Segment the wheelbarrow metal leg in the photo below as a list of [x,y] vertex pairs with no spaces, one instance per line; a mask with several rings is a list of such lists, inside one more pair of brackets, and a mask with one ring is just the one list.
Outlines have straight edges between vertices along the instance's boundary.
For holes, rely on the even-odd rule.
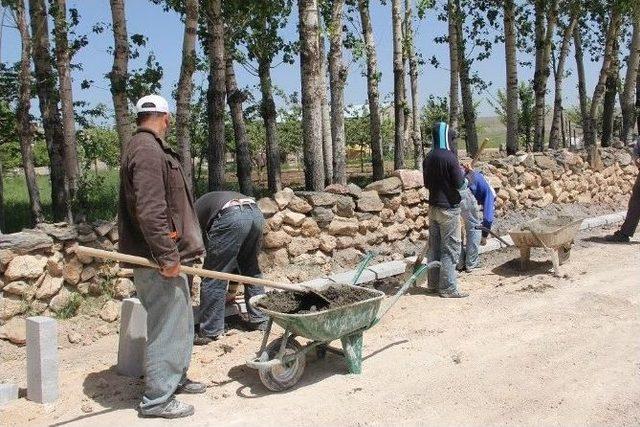
[[266,348],[270,334],[273,322],[273,318],[269,317],[266,328],[265,330],[260,348],[257,354],[259,356],[263,353]]
[[353,374],[361,374],[362,358],[362,351],[363,335],[361,331],[341,338],[343,349],[349,372]]
[[520,252],[520,266],[521,270],[525,270],[527,268],[530,258],[531,252],[531,248],[529,247],[521,247],[519,248]]

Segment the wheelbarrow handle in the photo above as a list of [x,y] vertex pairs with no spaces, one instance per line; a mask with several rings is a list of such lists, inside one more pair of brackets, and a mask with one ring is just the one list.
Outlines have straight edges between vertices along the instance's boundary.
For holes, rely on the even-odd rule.
[[370,327],[378,323],[381,319],[391,308],[407,291],[422,275],[426,273],[429,269],[438,267],[439,269],[441,263],[438,261],[433,261],[429,263],[424,265],[422,265],[416,269],[412,275],[394,295],[388,300],[384,304],[380,309],[376,317],[372,323]]
[[490,229],[481,225],[474,227],[478,230],[484,231],[490,234],[498,240],[507,247],[511,245],[501,237],[494,232]]

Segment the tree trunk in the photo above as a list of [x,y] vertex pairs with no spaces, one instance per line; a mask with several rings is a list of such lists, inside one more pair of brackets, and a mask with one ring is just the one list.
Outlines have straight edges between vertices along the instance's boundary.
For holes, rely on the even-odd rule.
[[245,93],[238,89],[233,64],[233,59],[231,53],[226,51],[226,84],[227,100],[231,113],[231,118],[234,129],[237,173],[238,181],[241,193],[249,196],[253,196],[253,188],[251,176],[251,157],[247,135],[242,104],[247,98]]
[[347,76],[347,70],[342,60],[342,17],[344,0],[333,0],[331,6],[331,20],[329,28],[329,38],[330,44],[328,60],[331,98],[331,132],[333,147],[333,174],[332,183],[347,184],[346,171],[345,125],[344,122],[344,88]]
[[[534,78],[534,85],[535,99],[534,112],[535,122],[534,151],[540,151],[544,150],[546,111],[546,102],[547,84],[550,73],[550,67],[549,67],[554,34],[557,20],[558,8],[558,0],[551,1],[549,10],[545,7],[548,1],[544,0],[536,0],[536,60]],[[545,17],[546,19],[546,29],[545,26]],[[541,27],[539,21],[542,23]]]
[[209,129],[208,140],[208,191],[218,191],[224,189],[225,183],[225,168],[226,164],[225,153],[225,88],[226,84],[224,52],[224,26],[221,8],[221,0],[212,0],[207,3],[207,20],[209,69],[207,97],[207,113]]
[[476,125],[476,113],[474,105],[469,62],[466,57],[466,53],[465,40],[463,32],[464,17],[462,11],[460,0],[456,0],[456,31],[458,46],[457,52],[459,59],[458,61],[460,69],[460,82],[465,131],[466,148],[468,155],[474,157],[478,150],[478,139]]
[[603,122],[601,144],[602,147],[608,147],[610,146],[613,133],[615,109],[615,103],[618,90],[619,73],[618,44],[616,41],[614,48],[614,58],[610,67],[605,86],[606,87],[604,96],[603,107]]
[[[60,98],[62,110],[62,118],[64,141],[64,158],[65,176],[67,180],[68,196],[68,203],[72,204],[75,199],[78,186],[79,168],[77,152],[77,146],[75,124],[75,117],[73,107],[73,95],[71,83],[70,66],[70,57],[67,34],[66,9],[66,0],[55,0],[54,9],[54,27],[56,50],[56,61],[60,87]],[[72,205],[68,208],[73,212]]]
[[262,100],[261,105],[261,115],[264,121],[266,138],[266,148],[267,178],[268,190],[272,194],[282,189],[281,180],[281,175],[280,152],[277,131],[277,113],[273,96],[273,89],[270,72],[271,65],[269,61],[261,58],[258,58],[258,70]]
[[53,72],[50,51],[48,23],[44,0],[29,0],[30,19],[33,38],[33,55],[40,110],[50,162],[50,171],[52,198],[52,208],[53,216],[56,221],[65,220],[71,223],[72,219],[64,170],[64,137],[60,115],[57,107],[58,101],[55,76]]
[[414,35],[412,17],[412,7],[411,0],[405,0],[405,22],[407,55],[409,63],[410,88],[412,101],[411,118],[411,139],[413,143],[414,151],[414,168],[418,170],[422,170],[423,157],[423,153],[420,130],[420,117],[419,102],[418,79],[418,62],[414,46]]
[[505,44],[506,68],[506,79],[507,83],[506,94],[506,126],[507,130],[506,139],[506,144],[507,154],[515,154],[518,150],[518,120],[519,110],[518,101],[519,99],[517,69],[516,46],[515,13],[515,7],[514,0],[504,0],[504,22]]
[[598,80],[592,98],[586,122],[585,137],[585,146],[590,148],[590,160],[593,166],[594,164],[592,160],[596,161],[592,154],[596,154],[596,144],[596,121],[598,108],[602,100],[604,94],[606,81],[613,61],[614,51],[614,45],[618,34],[620,22],[620,12],[618,8],[614,7],[611,13],[611,17],[607,28],[603,58],[603,62]]
[[299,18],[300,46],[301,84],[302,108],[303,147],[304,160],[305,186],[307,190],[318,191],[324,189],[324,172],[322,148],[322,119],[320,61],[318,14],[318,5],[317,0],[298,0]]
[[[20,33],[21,41],[22,45],[19,80],[19,93],[17,113],[18,125],[18,130],[22,160],[30,203],[31,218],[33,223],[41,223],[44,219],[41,204],[39,190],[37,185],[32,148],[32,128],[29,114],[31,95],[31,83],[30,58],[31,42],[26,20],[23,0],[18,0],[15,6],[17,26]],[[0,172],[0,180],[3,178]],[[2,218],[4,221],[4,214]]]
[[394,170],[400,169],[404,169],[404,146],[405,114],[404,110],[405,104],[405,91],[404,78],[405,72],[403,58],[403,38],[402,29],[401,0],[392,0],[392,16],[393,38],[393,63],[394,85],[394,127]]
[[[640,78],[637,78],[636,85],[636,101],[635,105],[636,107],[636,111],[640,111]],[[640,133],[640,114],[638,114],[637,117],[637,131],[639,135]]]
[[640,6],[636,6],[633,16],[633,32],[629,56],[627,63],[627,68],[624,86],[621,96],[622,118],[622,128],[621,139],[624,144],[628,143],[630,134],[635,122],[635,117],[637,113],[634,108],[634,87],[640,87],[640,79],[638,79],[638,72],[640,64]]
[[199,10],[198,0],[186,0],[185,5],[185,25],[183,38],[182,59],[179,78],[176,93],[176,140],[181,158],[181,162],[186,181],[192,190],[193,186],[193,170],[191,150],[190,130],[191,118],[191,101],[193,89],[193,85],[192,81],[197,59],[196,48],[197,31]]
[[331,113],[327,91],[328,86],[327,81],[328,76],[327,59],[325,52],[325,43],[323,31],[319,31],[319,38],[321,69],[321,85],[322,123],[322,131],[325,183],[326,186],[332,183],[333,175],[333,147],[331,131]]
[[384,167],[381,132],[381,123],[379,107],[379,91],[378,87],[379,75],[376,49],[369,9],[369,0],[358,0],[358,5],[361,19],[367,66],[367,90],[369,110],[370,133],[371,139],[372,166],[373,170],[372,177],[374,181],[381,180],[384,176]]
[[577,74],[578,78],[578,89],[581,118],[582,123],[581,123],[583,134],[583,143],[585,138],[586,130],[588,127],[588,102],[586,88],[586,81],[584,65],[584,59],[581,29],[578,21],[575,26],[573,35]]
[[570,23],[563,31],[561,46],[559,54],[557,66],[555,72],[554,87],[555,85],[553,116],[549,140],[549,148],[556,149],[558,148],[561,136],[560,134],[562,123],[562,88],[565,71],[565,65],[569,50],[572,35],[577,19],[576,15],[572,15]]
[[448,0],[448,29],[449,47],[450,69],[449,107],[449,125],[452,130],[458,131],[459,107],[459,93],[460,71],[459,58],[458,51],[459,45],[456,25],[457,7],[454,0]]
[[131,136],[132,130],[129,117],[128,102],[126,93],[127,89],[128,71],[129,47],[126,24],[124,0],[110,0],[111,11],[112,15],[112,24],[114,39],[114,59],[112,69],[109,75],[111,84],[110,89],[112,96],[114,106],[116,126],[122,153]]

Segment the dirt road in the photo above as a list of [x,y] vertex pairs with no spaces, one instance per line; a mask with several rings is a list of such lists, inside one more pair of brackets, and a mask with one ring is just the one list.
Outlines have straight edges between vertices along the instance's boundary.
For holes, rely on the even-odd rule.
[[[90,425],[94,426],[139,425],[246,425],[271,426],[302,425],[483,425],[492,424],[581,425],[588,424],[639,425],[640,417],[640,245],[609,245],[592,243],[575,248],[570,263],[563,267],[568,277],[560,280],[544,273],[550,265],[538,263],[533,275],[521,275],[512,262],[502,263],[510,255],[491,256],[488,267],[462,278],[462,288],[472,293],[467,300],[445,300],[426,295],[418,289],[401,299],[377,327],[365,334],[365,358],[362,376],[347,375],[343,360],[330,354],[320,362],[310,355],[304,377],[296,388],[280,395],[265,391],[255,371],[244,367],[244,359],[259,346],[260,333],[234,333],[195,352],[190,376],[212,384],[205,395],[182,397],[196,406],[196,416],[181,423],[139,419],[134,408],[141,390],[141,382],[116,375],[111,366],[115,363],[117,336],[108,336],[89,346],[61,350],[62,397],[58,403],[44,407],[22,399],[0,409],[0,425]],[[5,362],[2,367],[16,373],[24,371],[24,361]]]

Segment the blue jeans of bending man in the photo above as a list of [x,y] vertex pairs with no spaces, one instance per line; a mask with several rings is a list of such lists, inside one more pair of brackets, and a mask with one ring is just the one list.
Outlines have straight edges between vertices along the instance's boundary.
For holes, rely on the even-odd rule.
[[479,248],[482,237],[482,231],[475,228],[482,225],[482,216],[480,212],[479,206],[475,197],[469,189],[461,191],[462,200],[460,205],[461,215],[465,229],[466,242],[464,247],[461,252],[458,268],[461,269],[471,270],[478,267],[479,263]]
[[[236,271],[243,275],[253,277],[261,277],[258,259],[263,233],[264,217],[256,204],[234,206],[223,210],[217,218],[213,220],[207,233],[207,252],[204,263],[204,268],[227,273],[232,273]],[[202,282],[200,292],[200,305],[197,317],[200,329],[200,334],[209,337],[216,337],[224,332],[225,307],[228,282],[220,280],[205,278]],[[263,286],[245,285],[244,297],[246,302],[249,321],[253,323],[259,323],[267,319],[261,311],[253,309],[248,303],[250,298],[264,293]]]
[[193,313],[187,277],[183,275],[170,278],[162,276],[157,269],[135,268],[133,271],[136,294],[147,313],[147,338],[145,350],[144,367],[145,388],[140,408],[145,409],[165,403],[171,399],[177,387],[185,378],[190,364],[193,342]]
[[440,268],[436,268],[428,270],[428,288],[441,293],[454,293],[458,292],[456,267],[459,257],[461,249],[460,222],[460,213],[461,211],[459,207],[447,209],[433,206],[431,206],[429,214],[429,248],[427,254],[428,262],[437,261],[441,262]]

